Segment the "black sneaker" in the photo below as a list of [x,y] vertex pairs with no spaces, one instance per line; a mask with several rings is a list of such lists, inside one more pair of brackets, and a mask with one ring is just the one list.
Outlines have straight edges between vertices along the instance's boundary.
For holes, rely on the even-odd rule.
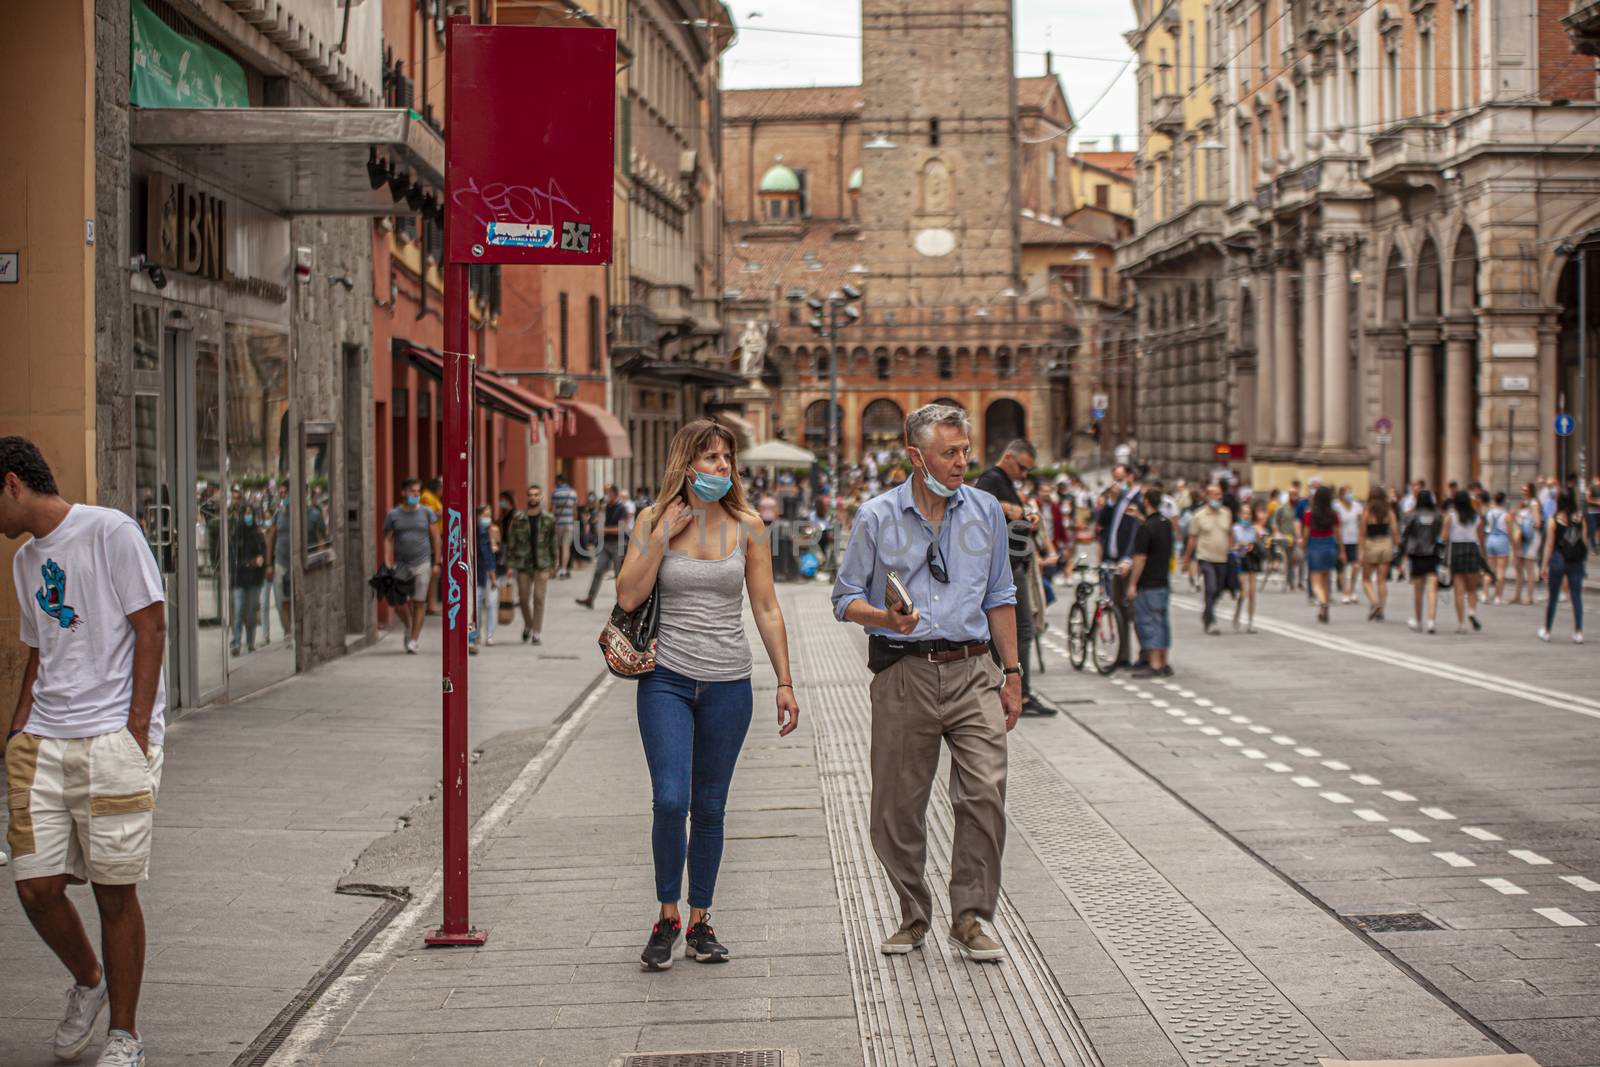
[[713,929],[707,921],[701,920],[690,928],[685,937],[686,957],[691,957],[701,963],[725,963],[729,957],[729,950],[717,941]]
[[681,921],[661,919],[653,926],[651,935],[641,956],[641,965],[644,970],[659,971],[670,969],[673,964],[673,952],[682,929]]
[[1168,678],[1172,677],[1174,672],[1170,665],[1166,665],[1153,672],[1153,676],[1157,677]]

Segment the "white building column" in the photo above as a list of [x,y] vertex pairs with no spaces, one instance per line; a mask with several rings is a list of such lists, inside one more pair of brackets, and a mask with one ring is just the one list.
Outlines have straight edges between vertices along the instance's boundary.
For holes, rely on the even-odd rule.
[[1300,445],[1310,449],[1321,444],[1323,433],[1323,398],[1319,395],[1325,388],[1323,377],[1323,261],[1321,247],[1312,244],[1303,260],[1300,293],[1302,302],[1301,325],[1301,359],[1300,392],[1302,417]]
[[1441,487],[1436,484],[1438,476],[1438,429],[1435,416],[1434,373],[1435,348],[1438,334],[1435,327],[1414,327],[1408,335],[1410,353],[1408,370],[1410,381],[1410,444],[1407,475],[1408,480],[1423,479],[1437,495]]
[[1449,323],[1445,329],[1446,360],[1445,373],[1445,481],[1454,480],[1465,486],[1473,480],[1472,456],[1471,452],[1475,414],[1473,400],[1473,347],[1476,343],[1477,331],[1476,321]]
[[1321,288],[1323,293],[1322,396],[1322,443],[1325,448],[1342,450],[1350,448],[1351,363],[1349,350],[1348,263],[1349,241],[1343,237],[1334,237],[1327,242],[1323,260],[1324,276]]
[[1296,417],[1296,357],[1293,325],[1292,274],[1287,254],[1281,252],[1274,273],[1273,316],[1273,345],[1272,349],[1274,385],[1273,405],[1274,441],[1279,447],[1294,447],[1297,443],[1298,421]]

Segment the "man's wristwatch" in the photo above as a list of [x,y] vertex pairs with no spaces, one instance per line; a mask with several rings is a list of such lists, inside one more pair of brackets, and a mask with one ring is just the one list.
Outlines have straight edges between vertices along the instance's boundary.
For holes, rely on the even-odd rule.
[[1003,667],[1003,673],[1006,675],[1010,675],[1014,674],[1019,676],[1023,673],[1020,664],[1009,667]]

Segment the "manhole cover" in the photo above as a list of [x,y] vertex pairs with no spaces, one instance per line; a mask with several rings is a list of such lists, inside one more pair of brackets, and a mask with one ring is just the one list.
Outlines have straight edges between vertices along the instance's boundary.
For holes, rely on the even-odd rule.
[[1422,913],[1414,912],[1343,916],[1346,920],[1360,929],[1373,933],[1387,932],[1439,930],[1443,928]]
[[785,1054],[780,1050],[738,1050],[726,1051],[656,1053],[633,1054],[613,1062],[613,1067],[783,1067]]

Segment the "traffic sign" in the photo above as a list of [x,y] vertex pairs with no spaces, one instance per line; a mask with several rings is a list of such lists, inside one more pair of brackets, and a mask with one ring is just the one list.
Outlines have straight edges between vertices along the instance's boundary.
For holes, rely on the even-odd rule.
[[1098,410],[1103,411],[1109,407],[1109,394],[1099,393],[1092,394],[1091,407]]
[[1393,437],[1392,433],[1380,432],[1375,435],[1375,443],[1382,445],[1386,445],[1392,442]]
[[1091,418],[1097,420],[1103,419],[1106,414],[1106,409],[1102,407],[1096,406],[1091,409]]
[[1387,416],[1381,416],[1376,420],[1375,427],[1375,433],[1382,435],[1392,434],[1393,426],[1392,420]]
[[1565,413],[1561,413],[1556,416],[1554,426],[1556,434],[1561,437],[1566,437],[1571,436],[1574,431],[1575,423],[1572,415]]

